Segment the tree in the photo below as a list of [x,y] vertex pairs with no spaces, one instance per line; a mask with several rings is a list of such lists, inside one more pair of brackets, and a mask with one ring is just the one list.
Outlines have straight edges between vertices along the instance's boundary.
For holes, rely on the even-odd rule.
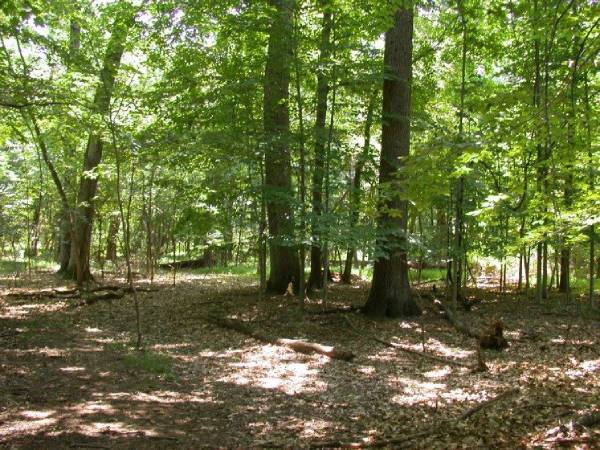
[[319,5],[323,11],[319,51],[319,66],[317,70],[316,110],[312,183],[312,210],[313,214],[312,227],[313,243],[311,247],[311,269],[308,284],[309,289],[323,287],[322,261],[323,257],[320,243],[318,238],[319,234],[319,218],[323,213],[323,183],[325,168],[325,154],[328,130],[326,126],[327,106],[328,95],[330,90],[326,70],[326,65],[329,61],[331,54],[332,14],[330,0],[320,0]]
[[263,123],[266,143],[265,154],[265,182],[268,229],[270,236],[269,254],[270,258],[270,275],[267,284],[267,291],[275,293],[284,293],[288,283],[299,279],[299,261],[293,242],[294,226],[293,211],[291,204],[293,197],[291,180],[290,130],[289,107],[289,87],[293,45],[292,39],[294,0],[271,0],[270,4],[274,7],[271,20],[264,83]]
[[[90,253],[92,226],[94,214],[94,200],[96,195],[98,180],[98,175],[96,171],[102,159],[103,141],[101,129],[101,125],[97,124],[89,135],[83,162],[83,172],[80,179],[76,207],[73,212],[71,235],[72,239],[68,273],[73,274],[78,283],[88,282],[91,278],[90,267]],[[124,5],[123,11],[118,15],[114,22],[111,37],[108,44],[99,78],[99,84],[96,90],[92,107],[93,113],[103,121],[109,111],[115,80],[125,48],[126,38],[134,20],[134,10],[128,5]]]
[[364,314],[377,317],[395,317],[416,315],[420,314],[420,309],[412,297],[409,283],[406,244],[407,218],[408,208],[407,201],[401,198],[401,190],[398,182],[402,175],[401,169],[410,149],[411,88],[412,80],[413,16],[413,9],[410,2],[406,2],[395,14],[395,22],[392,28],[387,31],[385,37],[383,102],[382,121],[382,138],[379,181],[381,193],[378,226],[379,233],[378,246],[386,252],[375,260],[372,284],[368,299],[363,309]]

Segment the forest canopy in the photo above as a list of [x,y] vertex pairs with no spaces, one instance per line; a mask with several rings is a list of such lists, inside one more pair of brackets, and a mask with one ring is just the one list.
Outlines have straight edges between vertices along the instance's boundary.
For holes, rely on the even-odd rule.
[[[354,269],[374,265],[375,287],[387,285],[394,293],[373,290],[373,301],[391,295],[411,303],[407,267],[446,267],[449,297],[460,300],[462,287],[486,267],[498,273],[502,282],[533,290],[541,300],[553,286],[568,294],[573,280],[591,299],[600,264],[595,250],[600,194],[595,184],[600,164],[598,148],[598,2],[588,1],[448,1],[244,0],[146,1],[6,1],[1,5],[0,109],[1,182],[0,249],[4,257],[39,265],[57,264],[60,273],[81,283],[93,280],[92,272],[120,268],[126,256],[134,270],[151,275],[160,264],[197,260],[198,265],[257,264],[262,290],[284,293],[291,281],[295,292],[321,289],[335,263],[343,280],[349,283]],[[410,305],[404,310],[382,304],[372,308],[373,314],[393,315],[418,312]]]

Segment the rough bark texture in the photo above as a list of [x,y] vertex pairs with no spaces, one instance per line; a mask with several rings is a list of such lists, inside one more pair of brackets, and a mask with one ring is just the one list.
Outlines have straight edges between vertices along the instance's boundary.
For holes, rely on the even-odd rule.
[[312,201],[313,221],[311,225],[313,243],[310,254],[310,262],[311,268],[308,283],[308,289],[321,288],[323,284],[322,261],[322,253],[318,237],[318,217],[323,213],[323,202],[322,195],[324,172],[324,163],[325,147],[327,139],[326,117],[327,111],[327,100],[329,92],[329,85],[325,70],[325,65],[330,58],[331,48],[332,13],[328,5],[330,0],[321,0],[320,4],[323,9],[319,63],[317,77],[315,137],[312,183]]
[[[83,162],[83,171],[80,181],[77,199],[77,204],[73,214],[72,241],[68,272],[74,274],[78,283],[85,282],[91,279],[90,268],[90,252],[92,224],[95,209],[94,204],[98,180],[95,171],[101,160],[103,147],[102,137],[100,131],[95,129],[89,136]],[[102,118],[108,114],[116,75],[120,64],[128,31],[133,21],[133,11],[129,9],[115,20],[111,37],[109,41],[100,75],[100,81],[95,94],[93,105],[93,112]]]
[[290,281],[299,280],[299,263],[296,249],[291,242],[294,230],[293,212],[291,206],[293,195],[291,183],[291,172],[289,107],[288,103],[291,61],[294,42],[290,38],[292,31],[292,21],[294,0],[271,0],[270,4],[275,8],[271,23],[264,83],[264,97],[263,114],[265,137],[267,143],[265,155],[265,184],[268,227],[271,239],[269,244],[270,266],[270,275],[267,285],[267,291],[284,294]]
[[420,309],[412,297],[409,284],[405,234],[407,225],[407,202],[399,197],[397,185],[390,187],[397,179],[398,171],[403,163],[402,159],[409,155],[410,136],[413,16],[412,9],[402,8],[397,11],[395,17],[395,25],[386,33],[384,61],[386,74],[383,89],[382,142],[379,183],[384,192],[380,207],[381,213],[378,225],[379,233],[378,246],[386,250],[387,255],[376,260],[374,267],[373,279],[369,297],[363,309],[364,314],[379,317],[400,317],[420,314]]

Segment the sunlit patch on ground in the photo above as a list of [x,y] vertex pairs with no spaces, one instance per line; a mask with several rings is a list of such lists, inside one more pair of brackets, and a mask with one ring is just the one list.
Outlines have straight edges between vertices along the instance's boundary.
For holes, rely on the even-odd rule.
[[290,351],[278,346],[268,345],[256,347],[244,355],[241,362],[233,362],[228,365],[233,369],[228,374],[220,378],[218,381],[234,383],[240,385],[252,385],[267,389],[275,389],[291,395],[301,392],[318,392],[327,389],[327,383],[318,378],[318,369],[314,366],[319,364],[319,357],[316,361],[309,357],[302,357],[307,362],[294,361],[298,356]]
[[[135,352],[135,316],[132,297],[87,307],[55,309],[55,299],[7,297],[0,299],[0,320],[7,324],[7,335],[0,327],[0,443],[18,448],[62,448],[78,442],[105,448],[144,449],[149,441],[157,448],[197,448],[203,445],[242,448],[261,442],[290,449],[329,440],[344,442],[376,442],[382,438],[416,432],[450,418],[455,427],[448,435],[428,434],[405,444],[415,448],[520,448],[537,444],[549,448],[561,439],[587,435],[552,433],[581,409],[589,406],[600,383],[600,351],[597,347],[597,328],[588,320],[565,328],[564,318],[540,315],[540,307],[509,296],[485,298],[468,317],[475,327],[487,326],[488,317],[503,316],[511,348],[503,352],[483,352],[490,372],[478,374],[385,346],[370,339],[369,334],[411,349],[469,363],[475,361],[475,342],[455,332],[442,318],[428,312],[419,321],[371,321],[357,314],[353,321],[364,334],[351,334],[341,315],[301,316],[290,308],[292,300],[273,295],[258,302],[255,279],[235,276],[177,273],[177,287],[170,286],[171,278],[163,274],[154,281],[161,291],[141,295],[145,353]],[[222,331],[201,320],[207,313],[244,318],[255,330],[273,337],[303,339],[352,351],[357,355],[353,363],[333,361],[323,355],[304,355],[276,345],[265,345],[232,331]],[[364,300],[364,285],[350,287],[332,285],[328,307],[360,306]],[[522,393],[494,404],[464,422],[454,420],[466,411],[518,385]],[[173,361],[166,371],[156,374],[152,365],[130,364],[148,353],[152,362]],[[321,300],[311,300],[306,306],[318,309]],[[535,330],[531,339],[525,329]]]

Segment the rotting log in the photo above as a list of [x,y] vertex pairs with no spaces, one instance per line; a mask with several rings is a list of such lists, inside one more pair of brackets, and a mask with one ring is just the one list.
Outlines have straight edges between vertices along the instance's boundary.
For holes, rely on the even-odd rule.
[[117,290],[115,291],[109,291],[98,293],[93,293],[92,295],[88,295],[82,296],[82,300],[78,306],[91,305],[98,302],[97,301],[119,299],[125,296],[125,290]]
[[204,318],[207,322],[217,325],[222,328],[232,330],[252,338],[259,341],[288,348],[296,352],[307,354],[315,353],[324,355],[332,359],[336,359],[346,361],[352,360],[355,356],[352,352],[335,348],[335,347],[318,344],[301,340],[280,338],[272,338],[253,330],[242,322],[211,315]]
[[444,313],[444,317],[459,331],[471,338],[477,339],[479,347],[488,349],[501,350],[508,347],[508,343],[503,335],[503,323],[498,319],[494,319],[488,328],[482,331],[475,330],[468,326],[455,312],[455,311],[443,302],[435,299],[434,303]]

